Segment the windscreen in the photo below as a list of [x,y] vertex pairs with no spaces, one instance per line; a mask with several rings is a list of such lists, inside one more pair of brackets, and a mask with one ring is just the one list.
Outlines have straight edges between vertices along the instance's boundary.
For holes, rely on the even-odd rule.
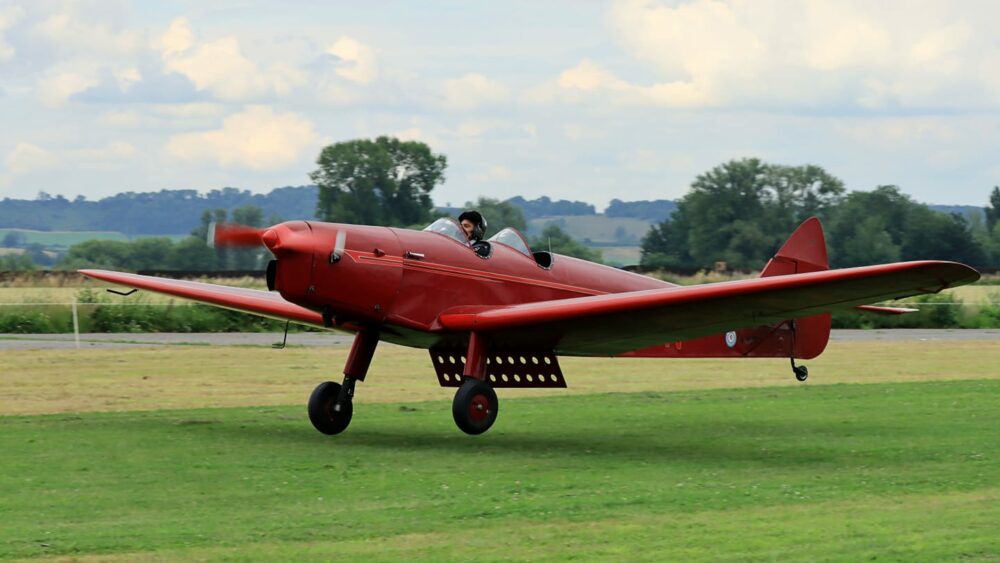
[[450,218],[444,217],[438,219],[423,229],[425,231],[436,232],[447,236],[463,244],[467,244],[467,239],[464,232],[457,222]]
[[488,239],[490,242],[497,242],[512,247],[529,257],[532,257],[531,251],[523,237],[518,231],[512,228],[505,228]]

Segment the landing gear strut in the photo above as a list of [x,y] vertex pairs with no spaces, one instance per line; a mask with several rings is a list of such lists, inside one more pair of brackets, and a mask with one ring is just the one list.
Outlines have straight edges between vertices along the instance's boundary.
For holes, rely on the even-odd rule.
[[472,332],[470,336],[463,375],[463,382],[456,393],[453,402],[453,417],[457,426],[464,432],[471,435],[477,435],[487,431],[495,423],[498,412],[498,399],[493,387],[486,382],[487,341],[480,333]]
[[791,362],[792,369],[796,379],[800,382],[805,382],[808,378],[808,368],[804,365],[796,366],[794,358],[790,358]]
[[364,380],[379,338],[378,332],[369,330],[361,330],[356,335],[344,369],[343,385],[329,381],[322,383],[315,388],[308,402],[308,411],[310,420],[315,428],[322,433],[330,435],[339,434],[347,428],[351,421],[353,413],[353,397],[356,382]]

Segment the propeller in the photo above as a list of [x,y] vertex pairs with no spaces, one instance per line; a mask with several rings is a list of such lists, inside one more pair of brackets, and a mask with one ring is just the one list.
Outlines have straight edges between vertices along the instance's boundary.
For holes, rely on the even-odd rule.
[[[266,270],[266,280],[268,289],[274,291],[278,285],[279,261],[292,258],[297,255],[312,257],[314,242],[307,223],[299,221],[279,224],[271,227],[259,228],[236,224],[210,223],[208,231],[208,246],[213,247],[237,247],[250,248],[263,246],[274,255],[275,259],[268,262]],[[335,255],[339,256],[343,252],[345,233],[339,232],[336,238],[335,251],[331,258]]]
[[236,224],[217,224],[213,222],[209,225],[207,241],[209,247],[254,247],[265,243],[264,236],[268,229],[257,228]]

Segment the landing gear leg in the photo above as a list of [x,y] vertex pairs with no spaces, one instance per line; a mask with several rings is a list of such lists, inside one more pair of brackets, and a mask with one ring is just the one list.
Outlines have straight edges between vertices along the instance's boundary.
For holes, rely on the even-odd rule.
[[475,435],[486,432],[495,422],[498,412],[498,399],[494,390],[486,381],[486,369],[487,347],[486,340],[480,334],[473,332],[470,337],[463,377],[464,381],[456,393],[453,402],[453,417],[457,426],[465,433]]
[[805,382],[808,378],[808,368],[804,365],[796,366],[794,357],[790,358],[791,362],[792,369],[796,379],[800,382]]
[[310,397],[308,404],[309,418],[315,428],[323,434],[333,435],[343,432],[349,426],[353,413],[353,397],[356,382],[364,380],[380,336],[376,331],[363,330],[357,333],[345,366],[343,384],[327,381],[317,386]]

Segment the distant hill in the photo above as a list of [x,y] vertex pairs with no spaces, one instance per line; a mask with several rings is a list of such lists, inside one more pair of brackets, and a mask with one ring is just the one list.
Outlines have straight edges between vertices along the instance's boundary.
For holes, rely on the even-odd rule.
[[675,201],[662,199],[658,200],[641,200],[628,202],[617,199],[613,199],[604,213],[607,217],[617,217],[641,219],[653,222],[661,222],[667,219],[677,209],[677,205]]
[[527,200],[520,196],[516,196],[506,201],[522,209],[527,220],[548,216],[573,216],[592,215],[596,214],[594,205],[581,201],[559,200],[552,200],[548,197],[544,196],[531,200]]
[[0,202],[0,228],[15,228],[42,231],[110,231],[123,233],[130,236],[155,234],[160,235],[186,234],[199,225],[202,213],[207,209],[225,209],[229,211],[247,205],[255,205],[263,209],[265,219],[276,218],[283,220],[314,217],[318,193],[317,186],[279,187],[266,194],[257,194],[235,188],[225,188],[200,194],[195,190],[164,190],[157,192],[125,192],[95,201],[88,201],[80,197],[71,201],[61,196],[51,197],[43,193],[37,200],[18,200],[6,198]]
[[981,219],[985,220],[985,208],[983,207],[966,205],[928,205],[929,208],[935,211],[946,213],[956,213],[965,217],[968,218],[975,215],[979,215]]
[[531,237],[539,235],[548,224],[556,224],[572,237],[591,247],[610,246],[638,246],[652,224],[649,220],[627,217],[610,217],[600,214],[585,216],[575,216],[569,215],[533,218],[528,221],[527,235]]

